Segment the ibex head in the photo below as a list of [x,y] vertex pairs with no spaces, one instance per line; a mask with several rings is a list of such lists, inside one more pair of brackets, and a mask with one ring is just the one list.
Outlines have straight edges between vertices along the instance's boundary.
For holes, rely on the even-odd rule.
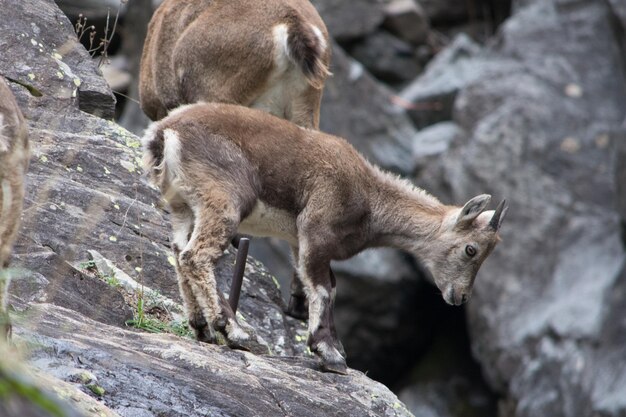
[[457,208],[449,211],[444,218],[438,238],[433,243],[424,262],[447,303],[453,305],[461,305],[470,298],[474,281],[480,267],[483,262],[492,251],[499,240],[498,232],[508,208],[504,199],[495,210],[484,211],[491,199],[490,195],[483,194],[471,199],[461,208]]

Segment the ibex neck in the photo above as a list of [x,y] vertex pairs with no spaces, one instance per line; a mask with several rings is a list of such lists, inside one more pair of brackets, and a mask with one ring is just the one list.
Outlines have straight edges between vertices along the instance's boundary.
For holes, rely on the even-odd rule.
[[393,247],[415,253],[420,253],[427,249],[429,245],[439,232],[445,215],[447,211],[446,206],[423,190],[416,187],[408,181],[397,178],[385,173],[379,173],[380,187],[377,191],[377,196],[373,199],[377,202],[373,207],[373,221],[372,227],[377,245]]

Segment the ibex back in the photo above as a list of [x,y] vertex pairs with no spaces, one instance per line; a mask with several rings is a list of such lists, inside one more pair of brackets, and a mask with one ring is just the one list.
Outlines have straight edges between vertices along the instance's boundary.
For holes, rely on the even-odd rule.
[[234,347],[251,347],[254,337],[240,326],[223,296],[215,288],[214,265],[236,232],[283,238],[292,246],[295,265],[305,286],[309,302],[309,347],[321,357],[324,370],[344,373],[347,367],[334,329],[332,310],[334,284],[329,261],[346,259],[369,247],[388,246],[404,249],[416,255],[429,270],[447,303],[459,305],[468,299],[479,267],[496,245],[498,232],[506,210],[502,202],[495,211],[484,211],[491,198],[487,195],[476,196],[463,207],[446,206],[422,190],[377,168],[368,162],[345,140],[313,130],[305,129],[257,110],[232,105],[198,104],[182,107],[160,122],[153,123],[142,140],[144,151],[144,167],[171,206],[174,250],[177,255],[179,282],[190,316],[190,323],[200,340],[214,342],[213,327],[225,332],[228,342]]
[[140,82],[140,98],[142,109],[153,120],[159,120],[175,107],[200,101],[237,104],[261,109],[305,127],[318,127],[320,103],[323,85],[328,73],[330,54],[326,27],[315,9],[308,0],[165,0],[157,10],[150,23],[141,61]]
[[12,246],[18,231],[24,195],[24,187],[23,183],[29,160],[28,134],[25,122],[13,95],[6,83],[4,78],[0,77],[0,338],[6,337],[10,327],[6,307],[9,276],[6,269],[9,265]]

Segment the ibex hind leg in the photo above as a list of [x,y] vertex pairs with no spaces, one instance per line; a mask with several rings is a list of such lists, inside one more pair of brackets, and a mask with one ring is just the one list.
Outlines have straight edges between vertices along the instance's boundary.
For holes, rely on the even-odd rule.
[[189,325],[194,330],[197,340],[208,343],[217,343],[217,339],[216,334],[212,326],[205,317],[200,306],[193,293],[188,279],[181,271],[181,267],[179,261],[181,251],[187,246],[194,228],[194,217],[193,212],[182,197],[177,194],[168,199],[171,210],[171,221],[173,234],[172,243],[172,248],[176,262],[176,269],[180,293],[183,299],[188,318]]
[[184,250],[179,254],[178,259],[181,276],[181,290],[188,291],[194,307],[190,309],[190,314],[201,312],[200,318],[192,326],[196,325],[200,328],[205,328],[202,318],[206,319],[206,328],[213,328],[224,333],[227,342],[230,347],[266,353],[268,348],[259,344],[252,329],[244,329],[238,322],[234,313],[222,294],[218,291],[215,275],[215,265],[236,232],[239,221],[239,214],[234,203],[228,196],[217,193],[218,187],[211,187],[213,191],[197,200],[203,201],[203,205],[194,211],[195,217],[193,230],[191,237]]

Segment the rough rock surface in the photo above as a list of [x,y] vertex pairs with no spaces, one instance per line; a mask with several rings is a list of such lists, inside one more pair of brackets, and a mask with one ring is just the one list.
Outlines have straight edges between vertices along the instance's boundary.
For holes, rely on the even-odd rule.
[[52,0],[26,0],[18,2],[7,0],[0,0],[0,7],[3,11],[3,22],[0,26],[0,48],[4,57],[19,57],[18,61],[11,59],[0,59],[0,73],[7,78],[16,81],[30,89],[33,95],[54,98],[54,100],[43,99],[38,101],[59,108],[77,104],[81,110],[108,119],[114,118],[115,100],[110,89],[91,60],[88,54],[78,41],[71,22],[58,8]]
[[17,329],[17,336],[31,344],[30,359],[34,366],[62,380],[71,381],[84,392],[91,392],[87,385],[100,387],[102,403],[122,416],[238,416],[409,416],[410,414],[391,392],[381,384],[372,381],[360,372],[350,371],[348,376],[320,373],[315,359],[267,357],[179,338],[171,335],[158,335],[135,332],[94,322],[71,310],[48,304],[40,304],[31,309],[31,315],[38,320],[26,320]]
[[511,208],[502,233],[503,242],[481,269],[467,312],[473,349],[491,386],[505,397],[501,405],[501,416],[620,416],[626,413],[624,326],[622,318],[624,314],[625,256],[620,240],[611,166],[611,143],[620,140],[626,108],[626,84],[621,40],[610,23],[616,20],[607,2],[557,0],[521,2],[480,61],[481,73],[460,87],[454,103],[453,120],[466,131],[468,140],[458,144],[425,167],[419,181],[450,201],[460,201],[479,192],[491,192],[496,198],[508,196]]
[[369,36],[351,48],[350,54],[355,59],[366,67],[370,73],[379,79],[392,84],[405,83],[414,79],[421,69],[417,59],[414,55],[413,48],[410,44],[396,37],[388,32],[381,30]]
[[340,338],[348,355],[348,362],[350,366],[367,372],[369,376],[388,385],[393,383],[406,373],[407,361],[416,357],[432,339],[432,335],[436,320],[429,309],[430,303],[426,300],[432,292],[430,285],[420,278],[419,272],[405,254],[391,249],[366,250],[347,261],[333,263],[332,267],[337,279],[337,296],[335,306],[335,319]]
[[383,2],[376,0],[361,0],[357,2],[344,0],[312,0],[313,5],[315,6],[325,23],[331,36],[339,41],[347,41],[362,37],[374,31],[382,22],[385,15]]
[[394,96],[392,92],[374,79],[364,68],[362,64],[347,56],[336,43],[333,47],[333,56],[331,66],[332,77],[327,80],[322,101],[320,118],[322,131],[344,137],[371,161],[388,170],[405,175],[412,173],[412,160],[410,154],[411,142],[416,133],[416,129],[411,123],[404,110],[393,104]]
[[[283,315],[284,306],[274,280],[260,264],[251,260],[247,266],[238,313],[271,346],[272,356],[258,356],[217,346],[206,346],[185,338],[172,335],[155,335],[126,327],[125,321],[139,313],[119,289],[119,277],[92,273],[90,259],[95,251],[130,278],[155,290],[156,294],[180,302],[170,250],[167,213],[158,206],[158,193],[148,186],[140,174],[139,139],[113,123],[80,111],[77,99],[58,95],[67,87],[67,79],[56,75],[58,64],[38,66],[36,80],[46,80],[34,87],[45,94],[34,95],[18,81],[10,85],[29,124],[33,156],[29,173],[22,231],[16,244],[10,302],[14,306],[15,336],[18,345],[27,347],[33,365],[101,401],[122,416],[353,415],[410,415],[389,390],[354,370],[347,377],[324,374],[317,370],[317,361],[305,352],[306,326]],[[23,2],[47,16],[59,16],[57,21],[35,20],[40,34],[41,50],[52,51],[63,17],[47,0]],[[228,290],[234,257],[232,248],[217,267],[220,291]],[[14,68],[34,68],[35,56],[12,52]],[[79,75],[81,66],[67,60],[68,71]],[[1,59],[0,74],[7,75],[8,60]],[[92,66],[95,85],[103,85]],[[24,25],[16,15],[14,26]]]
[[517,63],[512,60],[508,60],[501,56],[491,54],[490,51],[484,50],[465,34],[460,34],[453,40],[449,46],[438,54],[427,66],[423,74],[416,79],[399,93],[399,97],[415,106],[408,112],[414,122],[421,128],[437,122],[448,120],[452,117],[452,112],[457,93],[463,88],[480,78],[486,78],[496,72],[502,72],[509,68],[512,72],[518,69]]
[[416,0],[392,0],[385,6],[385,18],[383,26],[400,38],[415,45],[419,45],[426,42],[430,28],[428,19],[421,5]]

